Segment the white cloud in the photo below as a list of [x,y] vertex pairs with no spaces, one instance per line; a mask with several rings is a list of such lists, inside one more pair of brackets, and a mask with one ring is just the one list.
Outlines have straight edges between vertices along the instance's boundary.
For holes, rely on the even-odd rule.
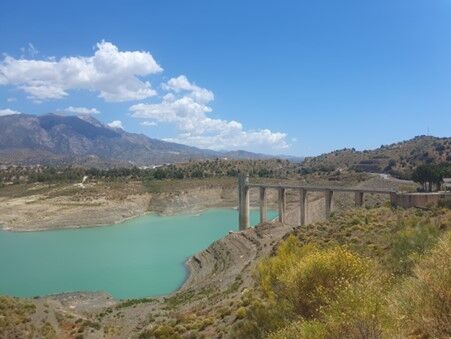
[[14,97],[8,97],[7,100],[7,102],[15,102],[17,99]]
[[[92,56],[72,56],[59,58],[37,58],[38,52],[31,43],[22,51],[30,57],[15,58],[7,55],[0,62],[0,86],[13,86],[25,92],[35,102],[66,97],[72,90],[87,90],[96,93],[106,101],[115,102],[146,99],[157,94],[145,77],[163,71],[148,51],[120,51],[113,43],[102,41],[96,45]],[[288,147],[287,134],[266,129],[246,130],[240,122],[233,120],[225,120],[212,117],[211,103],[216,99],[213,92],[190,81],[183,74],[162,84],[163,96],[158,103],[137,103],[128,108],[133,117],[143,119],[142,126],[156,126],[159,122],[175,124],[179,134],[167,140],[213,149],[237,149],[241,148],[266,150],[273,149],[282,149]],[[94,114],[101,113],[96,108],[68,106],[64,111],[79,114]],[[121,121],[115,120],[107,125],[114,128],[123,128]],[[0,110],[5,114],[19,113],[12,110]]]
[[204,148],[219,149],[258,148],[267,147],[275,149],[282,149],[288,147],[285,133],[273,132],[268,129],[254,130],[245,130],[240,122],[211,118],[207,115],[213,110],[208,104],[214,100],[214,93],[189,82],[184,75],[171,79],[161,86],[168,92],[160,103],[150,104],[141,103],[132,105],[129,109],[133,117],[160,122],[175,123],[180,133],[175,137],[164,140],[182,143]]
[[157,126],[157,123],[153,121],[143,121],[145,122],[141,122],[140,125],[147,127],[152,127]]
[[21,114],[21,112],[13,110],[11,109],[8,108],[4,109],[0,109],[0,116],[10,115]]
[[18,87],[28,94],[32,99],[37,100],[59,99],[68,95],[68,91],[78,89],[99,92],[99,96],[107,101],[115,102],[144,99],[157,94],[149,82],[141,79],[141,77],[161,72],[163,70],[157,63],[149,52],[141,51],[119,51],[115,44],[103,41],[97,44],[94,55],[87,57],[63,57],[59,60],[53,59],[38,60],[32,59],[17,59],[7,55],[0,63],[0,85],[10,85]]
[[210,102],[214,100],[214,94],[209,90],[200,87],[192,83],[190,83],[186,76],[180,75],[179,77],[170,79],[167,83],[162,85],[163,89],[170,91],[174,91],[175,93],[179,93],[183,91],[188,92],[188,96],[192,97],[196,102],[205,103]]
[[99,114],[100,112],[99,110],[95,108],[77,107],[70,106],[66,108],[65,107],[64,111],[72,113],[81,114]]
[[118,128],[123,129],[123,126],[121,121],[119,120],[115,120],[107,124],[109,127],[114,128]]

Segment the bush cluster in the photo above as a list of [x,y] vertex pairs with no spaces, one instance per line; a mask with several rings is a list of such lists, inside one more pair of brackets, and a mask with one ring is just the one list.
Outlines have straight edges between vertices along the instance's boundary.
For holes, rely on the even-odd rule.
[[[245,318],[235,325],[233,334],[237,337],[261,338],[268,337],[273,339],[286,338],[393,338],[397,337],[448,338],[451,334],[451,231],[442,233],[439,242],[424,241],[426,232],[419,231],[405,236],[403,245],[398,246],[408,252],[399,254],[400,259],[415,254],[411,262],[412,268],[393,273],[389,265],[385,267],[375,260],[360,255],[346,247],[336,246],[302,245],[295,236],[290,236],[280,244],[274,256],[265,259],[260,262],[257,269],[259,287],[243,297],[242,304],[246,306]],[[405,244],[411,241],[411,246]]]

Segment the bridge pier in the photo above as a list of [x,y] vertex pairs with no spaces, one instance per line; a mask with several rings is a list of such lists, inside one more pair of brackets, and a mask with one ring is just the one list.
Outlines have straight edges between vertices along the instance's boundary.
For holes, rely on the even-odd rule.
[[307,200],[306,199],[307,195],[307,191],[304,189],[300,189],[300,204],[299,225],[301,226],[305,225],[306,215],[306,204]]
[[332,190],[327,190],[324,192],[325,196],[325,217],[328,218],[330,217],[331,211],[332,200],[333,192]]
[[266,191],[266,187],[260,187],[260,223],[266,222],[267,220],[267,204]]
[[398,194],[395,192],[391,192],[390,195],[390,199],[391,205],[392,207],[396,207],[398,204]]
[[286,195],[285,188],[281,187],[279,187],[278,192],[278,208],[279,216],[278,218],[279,222],[284,223],[285,221],[286,201]]
[[249,180],[249,176],[241,174],[239,176],[239,207],[238,205],[239,211],[239,229],[242,230],[250,227],[249,204],[249,186],[248,188]]
[[263,184],[250,184],[248,175],[240,174],[238,179],[239,217],[239,229],[242,230],[250,227],[250,199],[249,192],[250,188],[260,188],[259,198],[260,206],[260,223],[267,221],[267,189],[277,189],[278,193],[278,210],[279,214],[278,218],[279,222],[283,223],[287,222],[286,217],[286,189],[295,190],[299,192],[299,214],[298,225],[303,226],[306,222],[307,207],[308,201],[307,196],[308,192],[324,192],[325,217],[329,218],[331,214],[333,198],[333,192],[341,192],[354,193],[355,206],[362,206],[364,201],[364,194],[368,193],[375,194],[389,194],[392,206],[397,206],[398,202],[398,192],[391,190],[384,190],[357,188],[331,187],[323,187],[277,184],[279,185]]
[[363,205],[364,197],[364,192],[362,191],[358,191],[360,192],[355,192],[355,206],[357,207],[361,207]]

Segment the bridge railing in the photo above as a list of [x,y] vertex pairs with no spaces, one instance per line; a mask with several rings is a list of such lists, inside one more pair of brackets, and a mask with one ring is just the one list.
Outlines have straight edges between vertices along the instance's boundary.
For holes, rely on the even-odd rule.
[[363,206],[364,193],[373,194],[389,194],[392,205],[397,205],[397,192],[393,190],[372,189],[358,188],[334,187],[320,187],[308,185],[260,184],[249,183],[249,179],[248,175],[239,175],[238,181],[239,203],[238,207],[239,211],[239,226],[240,230],[250,227],[250,203],[249,190],[252,188],[259,188],[260,223],[267,221],[267,190],[273,189],[278,191],[278,220],[283,223],[285,222],[286,210],[286,190],[294,190],[298,191],[300,200],[298,225],[303,226],[306,220],[306,211],[308,202],[307,197],[308,192],[323,192],[325,204],[325,217],[328,218],[330,216],[333,197],[333,192],[343,192],[354,193],[355,197],[354,200],[356,206]]

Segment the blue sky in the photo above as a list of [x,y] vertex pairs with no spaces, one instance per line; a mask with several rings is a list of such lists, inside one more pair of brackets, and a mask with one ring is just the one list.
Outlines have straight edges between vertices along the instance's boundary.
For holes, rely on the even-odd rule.
[[244,149],[276,154],[311,155],[345,147],[370,148],[424,134],[451,136],[451,1],[386,0],[376,1],[170,1],[37,1],[3,0],[0,12],[0,105],[0,113],[17,112],[40,114],[51,112],[88,112],[101,121],[152,137],[218,149]]

